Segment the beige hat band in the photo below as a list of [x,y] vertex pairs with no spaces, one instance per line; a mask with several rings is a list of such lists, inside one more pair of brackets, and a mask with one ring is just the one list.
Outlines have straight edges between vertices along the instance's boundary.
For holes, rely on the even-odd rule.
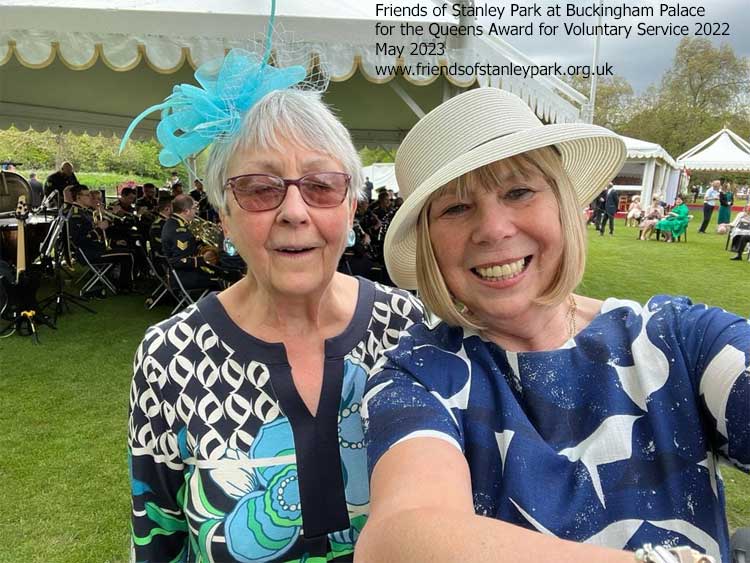
[[[419,184],[432,174],[434,162],[448,162],[484,143],[500,137],[543,126],[529,108],[517,96],[495,89],[481,88],[450,100],[423,118],[408,134],[399,148],[395,172],[401,190],[407,198],[412,186]],[[445,131],[445,122],[453,123],[451,131]],[[509,103],[514,106],[512,115],[507,113]],[[408,169],[400,166],[398,162],[409,162]],[[506,113],[502,120],[492,118]]]

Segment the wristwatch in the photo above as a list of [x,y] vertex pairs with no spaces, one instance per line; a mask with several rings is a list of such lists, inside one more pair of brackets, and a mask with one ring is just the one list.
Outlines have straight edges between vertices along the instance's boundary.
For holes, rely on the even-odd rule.
[[713,557],[703,554],[687,546],[679,546],[670,548],[666,548],[661,546],[655,546],[647,543],[641,548],[635,551],[635,559],[637,563],[716,563]]

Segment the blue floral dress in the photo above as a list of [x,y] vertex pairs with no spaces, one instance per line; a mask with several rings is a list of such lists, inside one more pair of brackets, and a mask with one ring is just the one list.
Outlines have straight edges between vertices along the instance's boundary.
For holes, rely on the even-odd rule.
[[724,491],[717,465],[719,459],[750,471],[750,326],[747,320],[722,310],[694,304],[684,298],[656,296],[644,307],[631,301],[607,299],[598,316],[574,338],[555,351],[510,353],[470,332],[441,323],[415,325],[387,355],[388,361],[369,378],[363,412],[370,468],[393,444],[408,438],[432,437],[444,440],[461,450],[470,468],[475,512],[572,541],[634,550],[646,543],[689,546],[730,562]]
[[423,317],[420,303],[408,293],[378,285],[361,278],[358,301],[352,321],[344,333],[326,341],[323,384],[317,415],[312,417],[296,391],[283,345],[259,341],[235,326],[214,293],[179,314],[149,329],[136,354],[131,392],[128,448],[132,495],[132,537],[135,561],[238,561],[247,562],[306,561],[348,561],[368,513],[369,493],[360,409],[367,373],[381,356],[382,350],[395,345],[401,333]]

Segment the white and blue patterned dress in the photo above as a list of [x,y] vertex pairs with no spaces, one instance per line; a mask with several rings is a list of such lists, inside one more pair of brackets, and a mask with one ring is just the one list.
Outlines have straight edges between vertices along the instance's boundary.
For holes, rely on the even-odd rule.
[[643,308],[636,302],[608,299],[590,324],[557,351],[510,353],[468,331],[441,323],[415,325],[387,356],[385,367],[368,380],[363,413],[370,471],[391,446],[404,439],[427,436],[443,439],[461,449],[470,466],[475,512],[572,541],[633,550],[645,544],[689,545],[726,562],[730,561],[724,490],[717,466],[718,457],[746,471],[750,470],[750,327],[747,320],[720,309],[692,304],[688,299],[657,295]]
[[359,294],[355,313],[345,332],[325,342],[325,361],[320,403],[313,417],[296,391],[284,345],[257,340],[233,323],[214,293],[181,313],[150,328],[136,353],[130,399],[129,455],[132,498],[133,561],[238,561],[249,563],[288,561],[351,561],[355,542],[368,514],[369,492],[360,408],[368,371],[379,361],[383,349],[395,346],[401,333],[422,318],[422,305],[407,292],[381,286],[359,277]]

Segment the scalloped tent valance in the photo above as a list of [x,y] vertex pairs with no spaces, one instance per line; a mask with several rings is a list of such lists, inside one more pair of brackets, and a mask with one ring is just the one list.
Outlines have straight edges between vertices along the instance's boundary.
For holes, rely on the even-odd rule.
[[[269,2],[249,2],[245,0],[223,0],[209,4],[196,0],[65,0],[52,4],[52,0],[0,0],[0,125],[122,134],[131,116],[166,97],[175,82],[193,82],[192,70],[205,61],[221,55],[235,46],[257,51],[268,16]],[[442,102],[447,87],[495,86],[519,94],[546,122],[579,121],[579,107],[586,99],[556,78],[523,79],[514,76],[495,79],[445,75],[438,77],[426,74],[409,76],[379,75],[375,68],[381,65],[449,64],[453,63],[526,64],[533,62],[499,38],[475,37],[441,57],[415,56],[394,57],[375,53],[375,13],[375,1],[281,0],[277,6],[277,20],[287,35],[291,33],[311,66],[323,59],[333,80],[325,99],[338,109],[358,142],[395,146],[418,118],[404,101],[404,92],[424,112]],[[455,23],[451,18],[385,18],[386,22]],[[139,137],[153,135],[155,120],[145,120],[135,133]],[[390,4],[407,6],[414,3],[398,0]]]

